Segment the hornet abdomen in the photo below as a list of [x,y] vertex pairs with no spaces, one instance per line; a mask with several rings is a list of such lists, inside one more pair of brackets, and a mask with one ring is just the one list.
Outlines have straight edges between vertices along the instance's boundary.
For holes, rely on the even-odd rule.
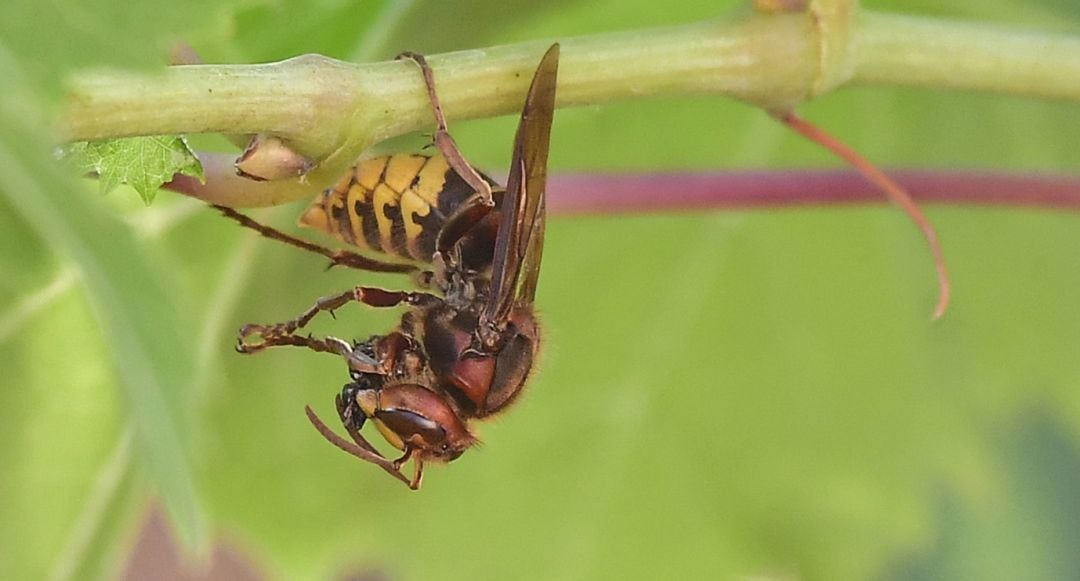
[[[446,221],[474,192],[450,166],[442,155],[397,154],[362,161],[356,165],[332,187],[320,194],[299,219],[302,226],[322,231],[342,241],[360,248],[412,261],[431,263],[439,233]],[[496,188],[500,187],[486,176],[482,177]]]

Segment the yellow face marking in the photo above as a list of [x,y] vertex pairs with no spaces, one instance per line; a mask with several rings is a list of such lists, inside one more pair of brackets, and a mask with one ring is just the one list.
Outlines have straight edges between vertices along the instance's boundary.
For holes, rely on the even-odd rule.
[[438,207],[438,198],[445,185],[445,176],[450,167],[443,155],[434,155],[419,172],[419,179],[413,191],[430,206]]
[[398,434],[389,429],[385,424],[377,419],[372,418],[372,419],[379,431],[389,444],[400,450],[405,450],[405,444]]
[[390,157],[383,181],[392,189],[397,192],[403,192],[409,188],[420,170],[427,160],[426,157],[414,155],[401,154]]
[[374,191],[372,199],[373,203],[373,210],[377,221],[382,249],[386,251],[392,248],[392,220],[387,217],[385,210],[387,206],[398,206],[398,202],[399,194],[384,183],[378,185]]
[[430,205],[412,190],[408,190],[402,196],[400,200],[402,214],[404,222],[404,226],[409,253],[413,258],[422,259],[419,243],[419,239],[423,231],[423,226],[414,220],[417,216],[421,217],[426,216],[430,213],[431,209]]
[[382,177],[383,171],[387,164],[389,158],[385,157],[381,157],[360,162],[355,169],[355,177],[357,182],[369,191],[374,189],[379,183]]
[[374,390],[365,390],[357,394],[357,403],[364,414],[373,421],[379,431],[390,444],[400,450],[404,450],[404,443],[399,436],[388,428],[380,421],[374,417],[376,412],[380,407],[378,392]]

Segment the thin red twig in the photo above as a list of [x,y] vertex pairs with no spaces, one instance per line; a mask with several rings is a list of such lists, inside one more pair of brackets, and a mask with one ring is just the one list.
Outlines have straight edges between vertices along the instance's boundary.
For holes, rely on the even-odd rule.
[[939,284],[939,298],[933,314],[935,321],[945,314],[950,298],[951,288],[945,259],[936,230],[909,194],[895,181],[856,152],[828,133],[791,112],[776,115],[776,118],[798,133],[830,150],[848,163],[885,192],[887,196],[907,213],[921,230],[932,252]]

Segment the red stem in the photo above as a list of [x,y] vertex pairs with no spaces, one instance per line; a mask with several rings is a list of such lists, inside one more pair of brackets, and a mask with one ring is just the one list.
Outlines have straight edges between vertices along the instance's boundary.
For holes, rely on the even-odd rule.
[[888,198],[901,207],[912,219],[922,232],[932,252],[939,283],[939,298],[933,314],[933,319],[939,319],[946,312],[951,292],[951,288],[945,258],[935,229],[928,219],[906,190],[886,174],[856,152],[828,133],[790,111],[776,115],[777,119],[798,133],[830,150],[853,167],[870,181],[882,189]]
[[[752,209],[814,205],[829,205],[883,202],[884,198],[862,175],[850,170],[821,170],[799,169],[735,171],[559,174],[549,177],[548,210],[554,215],[642,213],[723,209]],[[1080,175],[1006,171],[889,169],[888,173],[918,202],[966,205],[992,205],[1029,207],[1069,211],[1080,210]],[[280,200],[296,199],[292,182],[256,182],[236,176],[233,164],[236,155],[200,153],[207,181],[204,185],[196,179],[178,175],[165,188],[217,204],[238,208],[251,207],[246,191],[274,187],[281,189]]]
[[[628,174],[563,174],[549,177],[549,213],[559,215],[595,215],[728,209],[761,209],[816,205],[877,204],[885,200],[880,191],[869,184],[863,176],[851,170],[763,170],[759,171],[663,172]],[[918,202],[965,205],[1028,207],[1067,211],[1080,211],[1080,176],[1058,174],[973,170],[932,170],[892,169],[887,172]]]

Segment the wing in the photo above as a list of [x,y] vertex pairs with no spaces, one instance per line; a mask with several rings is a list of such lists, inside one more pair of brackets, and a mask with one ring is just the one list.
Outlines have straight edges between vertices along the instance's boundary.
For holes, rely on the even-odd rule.
[[491,295],[481,316],[481,324],[501,326],[508,318],[515,303],[531,303],[534,299],[542,255],[545,224],[546,173],[550,132],[554,112],[559,53],[559,44],[554,44],[545,53],[534,75],[522,113],[514,144],[512,165],[508,177],[500,224],[494,250]]

